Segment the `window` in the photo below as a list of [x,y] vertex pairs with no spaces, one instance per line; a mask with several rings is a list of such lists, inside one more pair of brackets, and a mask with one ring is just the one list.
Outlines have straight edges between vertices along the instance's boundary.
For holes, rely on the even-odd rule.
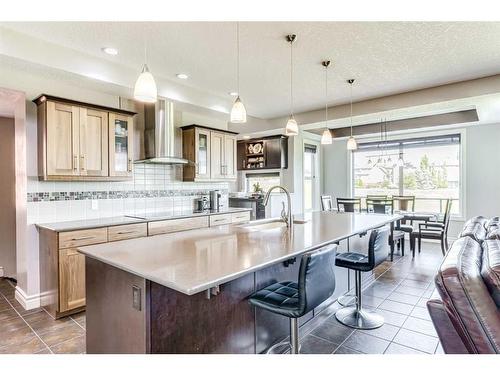
[[314,208],[314,203],[316,200],[317,193],[316,178],[316,163],[317,147],[313,145],[305,144],[304,147],[304,152],[303,173],[304,177],[303,188],[304,192],[303,196],[304,200],[304,212],[311,212]]
[[460,134],[451,135],[375,142],[360,144],[358,148],[353,154],[353,176],[354,196],[359,197],[365,197],[370,194],[399,195],[412,195],[416,197],[415,210],[431,212],[443,212],[445,204],[445,200],[449,198],[453,199],[452,214],[461,214],[460,167]]
[[261,188],[264,193],[268,191],[272,186],[276,185],[280,185],[280,176],[278,172],[272,173],[246,173],[246,192],[251,193],[256,192],[256,188]]

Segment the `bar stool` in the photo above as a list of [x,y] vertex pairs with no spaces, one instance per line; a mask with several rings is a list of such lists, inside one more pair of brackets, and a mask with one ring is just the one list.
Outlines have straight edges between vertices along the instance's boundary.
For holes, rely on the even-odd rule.
[[[333,293],[335,289],[335,263],[337,244],[332,244],[324,247],[318,250],[308,252],[303,255],[301,261],[298,278],[298,282],[287,281],[274,283],[256,292],[249,297],[250,304],[263,309],[290,318],[290,342],[285,344],[290,347],[290,354],[299,354],[298,319],[318,306],[330,297]],[[279,343],[270,347],[266,353],[269,353],[278,346],[284,345],[283,343]]]
[[367,255],[360,253],[352,252],[339,254],[336,259],[336,266],[347,268],[355,271],[356,306],[352,306],[344,307],[336,312],[336,319],[341,323],[352,328],[363,329],[374,329],[383,325],[384,321],[383,317],[371,311],[366,310],[362,308],[361,272],[367,272],[372,270],[378,265],[386,260],[388,253],[388,242],[390,230],[386,227],[374,230],[370,234],[368,251]]

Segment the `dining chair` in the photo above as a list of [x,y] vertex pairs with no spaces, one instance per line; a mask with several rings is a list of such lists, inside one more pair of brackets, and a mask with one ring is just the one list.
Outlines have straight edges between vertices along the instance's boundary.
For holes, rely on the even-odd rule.
[[444,215],[442,220],[428,221],[424,223],[420,223],[418,231],[412,233],[410,241],[411,242],[412,256],[415,257],[415,239],[418,239],[418,252],[421,253],[421,239],[431,239],[440,240],[443,257],[448,250],[448,230],[450,221],[451,213],[452,199],[447,199],[446,202]]
[[[379,199],[367,199],[366,203],[367,205],[367,213],[389,214],[393,214],[393,203],[392,199],[386,199],[385,200]],[[389,237],[390,253],[391,261],[393,261],[395,245],[399,251],[400,249],[402,257],[404,256],[405,244],[404,240],[405,232],[395,227],[391,232]]]
[[361,199],[359,198],[337,198],[336,203],[337,201],[337,210],[340,212],[361,212]]
[[368,200],[387,200],[388,196],[386,195],[367,195],[366,198]]
[[391,199],[387,199],[387,197],[385,198],[378,198],[374,199],[368,198],[366,200],[367,213],[373,213],[392,214],[393,212],[393,202]]
[[[393,206],[393,211],[399,211],[414,212],[415,208],[415,196],[392,196]],[[413,225],[413,221],[412,219],[408,225],[404,219],[397,222],[396,230],[397,229],[409,234],[410,238],[414,229]]]
[[321,207],[322,211],[331,211],[333,208],[333,204],[332,197],[329,195],[321,195]]

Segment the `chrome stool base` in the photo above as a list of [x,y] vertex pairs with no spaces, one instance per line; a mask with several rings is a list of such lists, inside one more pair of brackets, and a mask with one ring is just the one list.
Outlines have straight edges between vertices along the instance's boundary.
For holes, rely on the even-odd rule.
[[357,306],[349,306],[341,309],[337,311],[335,315],[337,320],[344,325],[353,328],[365,330],[373,329],[381,327],[384,323],[384,318],[380,315],[368,310],[362,309],[358,310]]
[[337,299],[337,301],[341,306],[345,307],[355,305],[357,300],[356,295],[347,293],[345,294],[344,294]]

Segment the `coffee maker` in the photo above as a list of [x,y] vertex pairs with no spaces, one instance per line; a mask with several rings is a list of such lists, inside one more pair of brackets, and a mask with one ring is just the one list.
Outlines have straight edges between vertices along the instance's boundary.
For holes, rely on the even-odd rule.
[[210,194],[210,209],[217,212],[219,211],[222,205],[221,202],[221,194],[219,190],[211,190],[209,196]]

